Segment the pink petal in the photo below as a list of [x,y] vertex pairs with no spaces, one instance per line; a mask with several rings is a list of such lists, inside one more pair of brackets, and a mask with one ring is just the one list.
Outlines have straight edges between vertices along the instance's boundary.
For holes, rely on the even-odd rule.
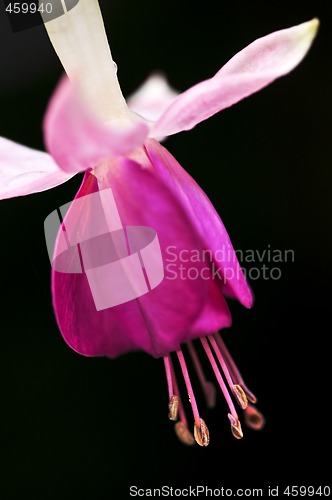
[[169,188],[181,203],[189,218],[204,242],[204,247],[210,250],[213,257],[213,269],[220,269],[223,279],[218,282],[222,292],[232,297],[236,297],[244,306],[250,308],[253,302],[253,298],[249,287],[243,274],[227,232],[218,214],[207,196],[192,178],[166,149],[154,140],[148,140],[144,145],[151,162],[154,166],[157,174]]
[[[158,236],[165,265],[165,276],[160,285],[138,299],[107,309],[97,311],[93,301],[85,274],[66,274],[53,270],[53,301],[58,323],[64,339],[75,351],[88,356],[106,355],[112,357],[132,349],[142,349],[157,357],[178,348],[180,343],[201,335],[202,331],[209,333],[230,325],[231,320],[227,305],[217,286],[212,280],[200,277],[201,270],[207,265],[203,262],[184,264],[185,273],[189,267],[195,267],[199,276],[196,280],[173,278],[173,269],[169,268],[167,247],[175,245],[177,256],[182,249],[194,249],[203,250],[202,241],[193,224],[176,196],[155,172],[145,153],[142,149],[135,157],[135,161],[124,158],[108,162],[107,167],[101,166],[104,172],[99,172],[99,189],[111,188],[124,226],[148,226],[154,229]],[[77,197],[98,191],[97,179],[91,174],[86,175]],[[81,220],[76,223],[84,226],[89,216],[89,201]],[[70,209],[63,224],[70,218]]]
[[69,180],[75,174],[63,172],[49,154],[31,149],[6,139],[0,137],[0,199],[10,198],[48,190]]
[[196,85],[180,95],[163,114],[153,128],[149,136],[154,137],[171,135],[184,130],[189,130],[202,121],[222,110],[233,105],[248,96],[260,90],[271,83],[276,79],[288,73],[300,63],[308,51],[316,34],[318,27],[319,21],[315,19],[309,22],[287,29],[276,32],[257,40],[236,55],[212,78]]
[[143,144],[148,132],[148,126],[141,121],[114,122],[110,125],[102,124],[81,101],[78,94],[78,90],[74,84],[69,82],[68,78],[63,78],[51,99],[45,118],[44,131],[46,147],[62,169],[69,172],[77,172],[86,170],[95,166],[103,160],[112,157],[129,153]]
[[179,92],[175,91],[168,83],[165,77],[161,74],[152,74],[135,93],[127,98],[127,104],[132,111],[140,115],[146,119],[154,122],[158,120],[179,94]]

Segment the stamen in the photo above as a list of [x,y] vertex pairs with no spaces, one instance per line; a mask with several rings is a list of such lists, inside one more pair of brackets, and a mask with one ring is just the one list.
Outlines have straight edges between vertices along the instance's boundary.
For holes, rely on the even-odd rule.
[[244,416],[245,422],[247,426],[254,430],[260,430],[264,427],[265,423],[265,419],[261,412],[258,411],[254,406],[250,405],[248,405],[248,406],[244,412]]
[[182,401],[180,394],[179,388],[177,382],[175,373],[171,357],[170,360],[170,366],[172,375],[172,379],[174,388],[174,392],[175,394],[178,398],[178,411],[180,418],[181,422],[187,427],[187,420],[183,406]]
[[230,374],[226,363],[223,357],[213,336],[212,335],[207,337],[207,338],[211,345],[215,353],[220,364],[226,379],[230,388],[234,387],[233,386],[233,381]]
[[175,421],[178,419],[179,398],[179,397],[175,395],[173,395],[170,400],[169,405],[169,415],[168,415],[170,420]]
[[208,381],[205,375],[201,364],[199,359],[195,348],[192,342],[188,342],[187,346],[195,368],[199,380],[201,385],[202,389],[206,402],[207,408],[214,408],[216,401],[216,390],[214,385],[212,382]]
[[164,355],[164,361],[167,383],[168,387],[169,401],[169,414],[168,416],[170,420],[177,420],[178,410],[179,404],[179,400],[178,396],[174,394],[173,387],[173,378],[175,378],[175,374],[173,373],[170,354]]
[[169,354],[168,354],[163,357],[164,361],[166,376],[168,388],[169,399],[171,400],[172,396],[174,395],[173,388],[172,372],[171,365],[171,359]]
[[247,387],[240,372],[237,367],[224,342],[220,335],[217,332],[214,337],[223,356],[226,362],[234,384],[236,385],[240,385],[244,391],[249,401],[254,404],[257,402],[257,398]]
[[214,337],[209,335],[208,339],[217,357],[229,386],[237,400],[240,406],[243,410],[247,407],[248,401],[245,393],[241,386],[237,384],[233,385],[233,381],[226,362],[222,355],[222,354]]
[[237,439],[241,439],[243,436],[243,434],[240,422],[237,418],[235,419],[232,414],[228,414],[228,417],[230,421],[231,425],[231,429],[233,436]]
[[195,444],[195,440],[188,428],[186,424],[182,421],[180,421],[175,424],[175,431],[180,441],[184,444],[190,446]]
[[195,440],[188,428],[187,420],[180,395],[179,388],[177,382],[175,373],[171,357],[169,359],[169,364],[171,371],[175,395],[177,396],[178,400],[178,412],[180,417],[180,421],[175,424],[175,431],[180,441],[186,445],[195,445]]
[[207,340],[204,336],[201,340],[203,346],[209,360],[218,382],[221,389],[228,405],[231,413],[234,419],[238,420],[237,412],[236,411],[232,400],[225,383],[221,375],[214,357]]
[[194,417],[195,422],[199,427],[200,425],[200,421],[201,421],[196,401],[192,387],[188,371],[184,357],[182,352],[180,348],[179,350],[176,351],[178,357],[182,372],[185,382],[188,394]]
[[194,436],[197,443],[201,446],[208,446],[210,440],[209,435],[209,431],[203,419],[202,420],[201,418],[199,423],[195,422],[194,431]]

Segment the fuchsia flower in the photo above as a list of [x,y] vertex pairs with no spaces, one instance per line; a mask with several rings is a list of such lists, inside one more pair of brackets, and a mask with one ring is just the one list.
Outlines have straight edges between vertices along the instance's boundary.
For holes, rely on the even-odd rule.
[[[246,386],[217,330],[230,326],[232,319],[224,296],[237,298],[246,308],[252,307],[252,294],[241,271],[227,233],[218,215],[204,192],[157,140],[193,127],[223,109],[256,92],[293,69],[305,56],[317,31],[319,21],[315,20],[258,39],[236,55],[211,78],[196,85],[180,95],[170,88],[161,76],[153,76],[126,102],[121,93],[116,70],[107,41],[97,0],[80,0],[77,6],[65,15],[46,24],[49,36],[69,78],[63,79],[50,102],[44,122],[45,143],[49,153],[39,152],[0,138],[0,197],[5,198],[24,195],[49,189],[66,181],[78,172],[85,171],[85,177],[76,198],[111,188],[114,196],[123,226],[149,226],[157,232],[164,260],[170,245],[178,256],[182,250],[210,250],[212,255],[220,248],[228,248],[226,260],[214,262],[223,278],[226,268],[233,271],[231,279],[212,279],[212,275],[194,280],[168,279],[166,267],[164,281],[144,297],[97,312],[85,275],[52,272],[52,291],[54,308],[59,327],[66,342],[76,351],[87,356],[116,356],[130,350],[141,349],[154,356],[164,358],[169,395],[169,419],[180,419],[176,426],[177,435],[185,444],[194,444],[194,439],[188,428],[170,353],[176,353],[189,397],[194,417],[194,438],[202,446],[209,444],[209,431],[199,412],[181,345],[186,343],[209,407],[214,406],[215,394],[213,385],[206,380],[193,340],[199,338],[229,407],[229,418],[233,435],[242,438],[241,426],[231,395],[245,412],[245,422],[254,429],[262,428],[263,416],[248,402],[255,403],[256,399]],[[79,222],[84,225],[89,216],[89,204],[87,200]],[[195,262],[197,270],[207,263]]]

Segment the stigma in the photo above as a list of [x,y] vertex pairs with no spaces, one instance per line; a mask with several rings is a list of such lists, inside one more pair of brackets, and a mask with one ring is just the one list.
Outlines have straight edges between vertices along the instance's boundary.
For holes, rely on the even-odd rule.
[[[234,402],[243,410],[245,424],[252,429],[259,430],[263,428],[265,421],[263,415],[253,406],[257,401],[256,397],[247,387],[221,336],[217,333],[204,337],[200,339],[203,350],[210,364],[220,389],[228,406],[228,417],[232,435],[237,439],[241,439],[243,435],[242,426]],[[203,447],[208,446],[210,439],[210,434],[206,422],[201,418],[190,377],[186,359],[183,351],[181,347],[175,353],[179,367],[186,389],[194,420],[193,433],[190,431],[185,410],[184,400],[181,396],[171,353],[164,356],[164,361],[169,397],[169,419],[176,422],[175,431],[180,441],[187,445],[197,444]],[[214,384],[207,379],[196,348],[193,343],[189,342],[186,347],[199,382],[208,408],[214,408],[216,401],[216,390]]]

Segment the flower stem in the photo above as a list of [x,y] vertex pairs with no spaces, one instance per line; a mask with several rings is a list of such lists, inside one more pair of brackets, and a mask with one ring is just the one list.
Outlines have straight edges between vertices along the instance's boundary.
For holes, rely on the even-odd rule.
[[120,88],[117,76],[117,69],[112,57],[99,7],[98,0],[80,0],[75,7],[52,20],[48,20],[46,12],[42,15],[47,32],[55,50],[69,78],[79,84],[79,88],[82,93],[83,97],[99,117],[107,121],[126,115],[128,109]]

